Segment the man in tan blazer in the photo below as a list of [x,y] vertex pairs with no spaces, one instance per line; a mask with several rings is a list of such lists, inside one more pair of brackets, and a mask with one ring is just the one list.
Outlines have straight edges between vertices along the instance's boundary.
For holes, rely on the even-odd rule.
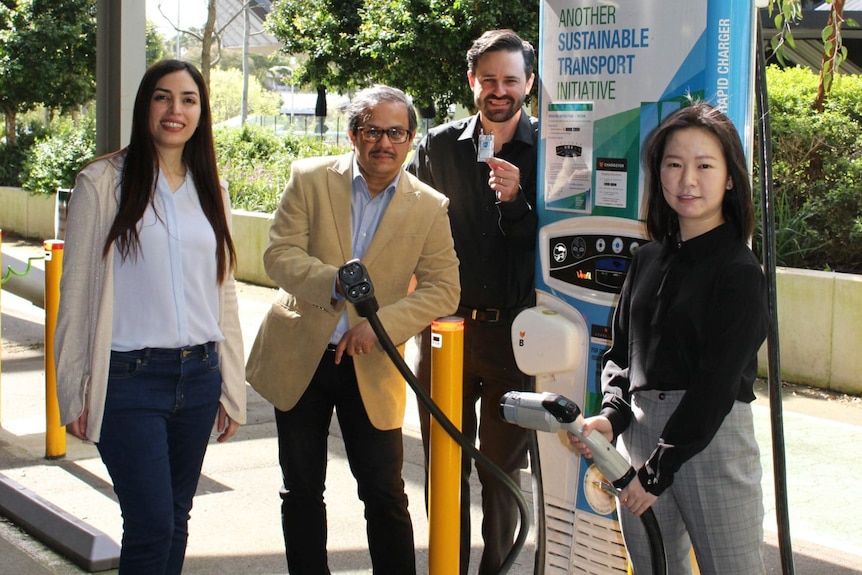
[[[448,199],[401,169],[416,132],[417,121],[413,106],[402,91],[382,85],[358,92],[347,109],[352,154],[296,161],[270,231],[270,243],[264,254],[265,270],[281,289],[254,342],[247,365],[247,380],[260,394],[274,405],[284,486],[282,492],[282,519],[289,572],[293,575],[329,573],[326,552],[326,516],[323,496],[326,468],[328,431],[333,409],[337,413],[349,461],[365,506],[368,541],[374,572],[397,575],[416,573],[413,533],[402,476],[403,449],[401,432],[406,402],[405,380],[381,347],[370,324],[346,303],[336,276],[341,265],[358,257],[368,270],[380,308],[377,314],[389,337],[403,350],[403,343],[436,318],[455,312],[460,294],[458,266],[447,211]],[[416,288],[408,290],[415,275]]]

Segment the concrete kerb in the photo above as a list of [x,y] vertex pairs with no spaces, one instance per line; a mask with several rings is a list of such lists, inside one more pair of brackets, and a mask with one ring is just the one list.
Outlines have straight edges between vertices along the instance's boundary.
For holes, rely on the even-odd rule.
[[0,512],[36,538],[87,571],[92,572],[104,571],[117,568],[119,564],[120,546],[111,537],[50,503],[31,491],[13,481],[0,473]]
[[[47,501],[35,493],[0,473],[0,513],[10,519],[34,537],[89,572],[105,571],[116,568],[119,564],[120,546],[108,535]],[[43,259],[36,254],[24,260],[4,252],[2,262],[2,276],[7,278],[1,287],[38,307],[44,307],[45,272]]]

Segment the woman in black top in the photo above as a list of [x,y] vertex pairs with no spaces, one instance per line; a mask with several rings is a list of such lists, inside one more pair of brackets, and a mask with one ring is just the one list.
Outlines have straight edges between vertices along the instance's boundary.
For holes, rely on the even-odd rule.
[[[651,135],[644,151],[647,190],[646,223],[651,242],[640,249],[634,257],[614,317],[612,346],[603,357],[602,387],[604,396],[600,415],[587,420],[585,431],[597,430],[610,439],[619,437],[618,447],[638,471],[638,478],[619,494],[619,512],[625,543],[636,575],[651,573],[649,545],[638,517],[651,506],[658,518],[666,547],[669,573],[691,574],[689,550],[693,546],[701,574],[762,574],[763,512],[760,455],[754,435],[751,407],[757,355],[767,330],[765,277],[747,242],[754,224],[750,182],[743,148],[734,125],[721,111],[700,101],[671,114]],[[578,449],[589,458],[589,449],[571,436]]]

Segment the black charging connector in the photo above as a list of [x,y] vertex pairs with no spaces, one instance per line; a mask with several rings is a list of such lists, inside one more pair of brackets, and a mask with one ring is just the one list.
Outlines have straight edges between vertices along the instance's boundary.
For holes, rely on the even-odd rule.
[[349,261],[338,270],[338,279],[346,299],[355,306],[359,315],[363,317],[367,317],[378,310],[379,306],[374,295],[374,289],[365,266],[357,259]]

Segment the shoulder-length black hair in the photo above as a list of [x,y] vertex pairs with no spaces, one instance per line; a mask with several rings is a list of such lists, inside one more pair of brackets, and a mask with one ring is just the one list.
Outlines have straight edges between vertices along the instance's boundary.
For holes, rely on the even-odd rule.
[[157,182],[159,163],[149,124],[150,101],[160,79],[174,72],[185,71],[193,78],[199,90],[201,111],[199,125],[183,149],[182,160],[191,172],[202,208],[215,233],[217,249],[217,276],[220,284],[235,266],[236,256],[227,221],[227,216],[222,194],[215,153],[209,95],[202,75],[194,65],[184,61],[168,59],[152,64],[144,74],[138,89],[134,105],[130,141],[128,147],[114,154],[126,153],[120,186],[119,209],[105,242],[102,254],[106,256],[110,247],[115,241],[123,259],[136,255],[140,245],[137,225],[148,205],[152,203]]
[[647,199],[645,206],[645,217],[647,229],[651,239],[665,244],[675,242],[679,229],[679,220],[677,215],[666,202],[662,189],[660,174],[666,143],[671,134],[684,128],[697,128],[705,130],[714,135],[719,141],[733,186],[725,192],[722,209],[725,222],[732,225],[741,239],[747,241],[752,235],[754,228],[754,211],[751,193],[751,184],[742,143],[735,127],[728,117],[717,108],[702,101],[695,101],[668,116],[651,134],[644,149],[643,158]]

